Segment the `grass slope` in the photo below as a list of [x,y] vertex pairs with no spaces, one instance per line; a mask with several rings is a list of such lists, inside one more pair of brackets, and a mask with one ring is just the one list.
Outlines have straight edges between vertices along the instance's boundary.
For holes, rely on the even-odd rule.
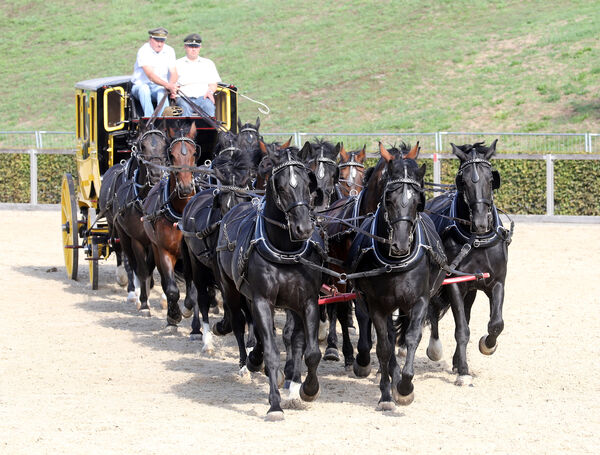
[[[170,30],[169,42],[180,56],[184,55],[182,39],[189,32],[199,32],[205,41],[201,54],[215,60],[223,80],[237,85],[242,93],[269,105],[272,114],[262,117],[263,131],[422,132],[442,130],[505,131],[597,132],[600,115],[600,49],[597,44],[600,30],[600,2],[552,0],[514,1],[462,0],[342,1],[338,2],[261,0],[257,1],[154,1],[6,0],[0,3],[0,129],[72,130],[74,126],[74,85],[78,80],[131,73],[137,49],[147,38],[146,30],[161,25]],[[254,119],[258,114],[255,104],[245,100],[240,103],[241,119]]]

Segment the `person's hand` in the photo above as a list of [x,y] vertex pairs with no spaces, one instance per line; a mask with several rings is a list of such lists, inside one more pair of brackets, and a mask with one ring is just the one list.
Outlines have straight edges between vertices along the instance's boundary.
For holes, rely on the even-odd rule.
[[215,104],[214,93],[210,90],[208,90],[204,96],[204,98],[207,98],[211,100],[213,104]]
[[176,83],[166,83],[168,84],[164,87],[170,92],[170,97],[173,98],[175,97],[180,86]]

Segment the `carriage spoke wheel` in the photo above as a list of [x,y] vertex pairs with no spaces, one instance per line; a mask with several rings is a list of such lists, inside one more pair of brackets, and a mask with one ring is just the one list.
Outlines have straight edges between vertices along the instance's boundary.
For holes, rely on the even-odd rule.
[[78,266],[78,223],[77,219],[78,213],[78,206],[75,192],[75,188],[72,175],[67,173],[63,176],[61,190],[61,210],[62,236],[63,248],[67,277],[73,280],[77,280]]
[[99,251],[99,247],[94,236],[91,232],[92,229],[96,220],[96,210],[90,207],[88,210],[87,220],[88,238],[88,249],[86,250],[87,258],[89,265],[89,279],[93,290],[98,290],[98,273]]

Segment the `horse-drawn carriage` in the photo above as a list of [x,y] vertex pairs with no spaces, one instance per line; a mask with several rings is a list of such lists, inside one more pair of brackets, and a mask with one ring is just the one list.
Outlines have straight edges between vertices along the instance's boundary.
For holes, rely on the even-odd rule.
[[[141,117],[142,110],[137,100],[131,96],[131,76],[116,76],[82,81],[75,84],[76,124],[76,155],[77,177],[67,173],[63,176],[61,189],[62,227],[62,238],[66,271],[69,278],[76,280],[78,275],[79,249],[83,250],[89,266],[89,278],[93,289],[98,289],[98,261],[109,257],[113,249],[108,237],[108,226],[98,209],[98,199],[104,173],[113,165],[130,157],[133,144],[138,136],[140,127],[147,119]],[[220,83],[215,95],[216,107],[216,124],[235,133],[237,129],[237,87]],[[201,149],[212,150],[217,138],[215,123],[203,117],[194,118],[197,132],[195,141]]]

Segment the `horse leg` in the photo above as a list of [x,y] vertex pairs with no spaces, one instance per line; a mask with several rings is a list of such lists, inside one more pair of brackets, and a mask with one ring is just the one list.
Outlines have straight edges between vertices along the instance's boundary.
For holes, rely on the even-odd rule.
[[148,296],[151,271],[152,269],[147,262],[147,248],[136,239],[132,239],[132,246],[134,254],[136,267],[135,270],[135,275],[139,282],[139,289],[140,291],[138,303],[138,309],[143,316],[150,316],[150,310],[148,304]]
[[502,317],[502,313],[504,294],[504,287],[503,283],[497,282],[493,287],[491,291],[488,295],[490,302],[490,320],[488,324],[488,335],[481,338],[479,344],[480,352],[486,355],[492,355],[495,351],[497,347],[497,338],[503,330],[504,326],[504,322]]
[[319,316],[318,339],[320,342],[326,340],[328,332],[327,317],[327,312],[323,305],[319,306]]
[[242,296],[242,307],[243,313],[245,320],[246,325],[248,329],[248,335],[246,343],[247,349],[252,350],[256,346],[257,342],[256,333],[255,333],[253,320],[251,310],[245,297]]
[[[238,345],[239,353],[239,362],[238,364],[240,377],[244,375],[252,368],[248,366],[248,357],[244,340],[244,316],[241,309],[242,296],[236,288],[233,282],[221,274],[221,289],[223,297],[224,306],[231,315],[232,329]],[[262,363],[262,357],[259,362]]]
[[448,292],[450,296],[451,307],[455,323],[455,329],[456,349],[453,358],[453,371],[458,371],[458,377],[455,383],[460,386],[465,385],[469,385],[473,382],[468,370],[466,351],[470,335],[470,331],[465,310],[465,303],[457,284],[452,284],[448,286]]
[[175,280],[174,269],[176,258],[168,252],[163,250],[159,250],[157,246],[153,244],[154,257],[157,262],[157,264],[161,278],[161,285],[164,293],[166,294],[168,303],[167,314],[167,326],[176,326],[182,320],[182,314],[178,304],[180,294]]
[[131,277],[128,283],[127,289],[128,293],[127,299],[127,303],[135,304],[139,305],[139,295],[136,291],[136,274],[134,273],[137,267],[137,263],[134,250],[133,251],[132,240],[125,233],[117,229],[120,240],[120,244],[121,250],[125,257],[125,261],[129,264],[131,272]]
[[350,370],[354,362],[354,353],[352,344],[349,333],[349,322],[351,319],[351,302],[338,302],[336,305],[337,318],[340,323],[342,335],[342,350],[344,357],[345,370]]
[[389,369],[390,360],[393,355],[393,343],[390,343],[390,336],[388,328],[388,319],[385,314],[377,310],[374,310],[369,313],[377,334],[377,341],[376,351],[379,362],[379,367],[381,372],[379,388],[381,392],[381,396],[377,406],[377,410],[385,411],[392,410],[396,407],[392,397]]
[[302,386],[301,381],[301,362],[305,347],[305,337],[303,321],[298,314],[290,310],[286,310],[286,323],[284,329],[284,343],[286,346],[285,381],[284,387],[288,392],[287,396],[283,404],[287,408],[297,408],[301,407],[301,401],[300,391]]
[[414,388],[412,381],[414,374],[414,363],[415,353],[422,336],[422,326],[426,315],[429,302],[428,296],[422,296],[417,301],[410,311],[410,321],[406,333],[406,342],[407,350],[405,362],[402,372],[402,376],[401,380],[393,389],[394,398],[397,403],[403,405],[410,405],[414,399]]
[[430,330],[430,338],[426,353],[429,359],[433,361],[438,361],[442,359],[443,353],[442,343],[439,338],[439,330],[440,308],[441,302],[437,296],[431,299],[428,312],[429,312]]
[[270,407],[267,413],[266,420],[271,421],[280,420],[284,419],[283,411],[281,407],[281,397],[278,388],[278,384],[279,354],[273,330],[273,319],[270,304],[263,296],[254,298],[252,303],[255,326],[263,343],[264,349],[264,354],[265,372],[269,379],[269,401]]
[[285,322],[282,335],[284,346],[286,350],[286,360],[284,366],[284,388],[289,390],[291,381],[292,381],[294,373],[294,365],[292,347],[292,337],[295,326],[294,325],[294,319],[291,311],[286,309],[286,322]]
[[[224,305],[224,311],[223,318],[215,324],[214,324],[212,328],[212,332],[216,335],[225,335],[231,332],[232,328],[231,313],[227,305]],[[223,295],[224,301],[226,300]]]
[[329,361],[339,361],[339,356],[337,344],[338,341],[337,336],[336,326],[338,317],[337,314],[337,303],[331,303],[326,305],[325,305],[329,320],[329,327],[327,339],[327,347],[324,354],[323,359]]
[[[300,390],[300,396],[305,401],[312,401],[316,400],[320,392],[317,374],[317,369],[321,359],[321,352],[319,348],[318,331],[319,333],[319,315],[320,311],[317,299],[313,298],[309,298],[304,303],[304,308],[303,323],[302,325],[299,316],[296,321],[297,325],[301,325],[295,329],[300,330],[304,329],[306,343],[304,351],[304,357],[307,368],[307,374]],[[295,333],[295,337],[299,338],[299,334]],[[299,340],[296,344],[300,344],[303,340]]]
[[183,266],[183,272],[186,285],[186,295],[182,311],[182,316],[185,318],[189,318],[192,314],[193,309],[198,297],[196,290],[196,286],[191,283],[194,279],[193,274],[192,257],[191,259],[190,254],[185,238],[182,238],[180,248]]
[[368,314],[367,314],[364,300],[361,297],[357,302],[355,309],[356,316],[359,329],[359,337],[357,345],[357,355],[354,361],[353,366],[354,374],[358,377],[367,377],[371,370],[370,352],[372,347],[371,326],[371,321]]

